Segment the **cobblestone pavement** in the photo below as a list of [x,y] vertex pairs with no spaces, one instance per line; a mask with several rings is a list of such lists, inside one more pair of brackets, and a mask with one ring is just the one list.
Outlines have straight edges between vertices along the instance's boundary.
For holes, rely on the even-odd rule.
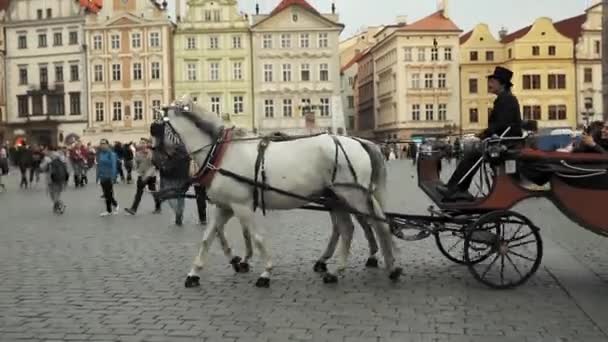
[[[300,211],[271,213],[259,222],[267,227],[276,265],[270,289],[258,289],[253,285],[262,267],[254,262],[252,273],[235,275],[217,245],[213,249],[199,289],[185,289],[183,283],[202,231],[196,224],[193,203],[188,203],[186,225],[182,228],[173,227],[168,206],[162,216],[152,215],[152,199],[145,197],[138,217],[116,216],[102,219],[97,215],[103,207],[99,189],[91,185],[83,190],[69,189],[65,196],[67,210],[64,216],[54,216],[42,186],[26,191],[18,191],[15,174],[9,181],[7,193],[0,194],[0,341],[30,340],[119,341],[464,341],[584,342],[608,341],[608,337],[544,265],[530,281],[518,289],[506,291],[491,290],[476,282],[465,267],[452,264],[442,256],[431,239],[413,243],[400,243],[399,263],[404,267],[405,275],[399,283],[390,283],[383,271],[363,268],[367,251],[358,229],[349,268],[337,285],[325,285],[312,270],[313,261],[320,255],[329,235],[327,214]],[[608,285],[608,241],[578,228],[544,200],[530,200],[517,208],[543,228],[543,237],[560,243],[548,245],[558,254],[573,257]],[[390,166],[390,211],[424,213],[429,201],[415,186],[414,170],[407,161],[394,161]],[[231,221],[227,230],[235,251],[242,254],[243,246],[238,225]],[[134,186],[119,185],[116,190],[122,208],[132,199]]]

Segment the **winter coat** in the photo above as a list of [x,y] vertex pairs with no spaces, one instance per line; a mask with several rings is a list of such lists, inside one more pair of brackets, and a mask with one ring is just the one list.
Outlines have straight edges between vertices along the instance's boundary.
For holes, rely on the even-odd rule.
[[106,180],[110,180],[115,181],[117,176],[117,156],[113,151],[109,150],[100,150],[97,156],[97,181]]

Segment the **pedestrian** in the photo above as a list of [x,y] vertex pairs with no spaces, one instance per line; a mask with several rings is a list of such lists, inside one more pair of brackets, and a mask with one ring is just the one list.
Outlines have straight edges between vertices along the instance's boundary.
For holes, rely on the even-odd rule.
[[69,156],[72,167],[74,174],[74,183],[76,188],[84,186],[86,171],[86,162],[87,164],[86,155],[82,154],[84,153],[81,142],[76,142],[69,150]]
[[20,171],[21,177],[20,188],[28,188],[28,176],[27,178],[28,169],[30,169],[32,164],[32,156],[30,148],[29,148],[24,141],[18,148],[16,152],[16,161]]
[[117,158],[117,164],[116,162],[117,172],[118,176],[120,176],[121,182],[125,183],[125,177],[123,169],[124,151],[122,144],[120,142],[116,141],[113,149],[115,154]]
[[0,146],[0,192],[5,192],[6,188],[2,180],[3,176],[7,175],[9,171],[9,162],[8,151],[6,146],[2,146],[1,148]]
[[34,183],[38,184],[40,179],[40,166],[44,157],[44,154],[42,150],[41,146],[35,145],[31,147],[32,162],[29,174],[29,183],[32,184]]
[[132,148],[132,143],[127,143],[129,144],[124,145],[123,152],[125,169],[127,173],[126,180],[127,180],[127,184],[131,184],[132,182],[132,172],[134,165],[134,154]]
[[66,206],[61,199],[61,195],[66,187],[69,177],[67,162],[67,158],[63,155],[54,147],[50,147],[45,151],[45,155],[42,160],[39,168],[41,172],[45,172],[47,176],[47,191],[53,203],[53,212],[58,215],[63,214]]
[[[136,184],[137,188],[134,200],[130,208],[125,208],[126,212],[132,215],[136,214],[145,188],[148,187],[149,191],[156,192],[156,170],[153,164],[152,159],[153,153],[148,141],[142,140],[142,141],[137,148],[135,155],[135,169],[138,175]],[[161,211],[161,202],[155,198],[155,208],[154,213],[159,214]]]
[[119,208],[118,204],[114,197],[113,185],[116,181],[118,171],[117,164],[117,157],[110,147],[108,140],[102,139],[100,142],[100,150],[97,157],[97,179],[101,186],[106,205],[106,211],[101,213],[100,216],[108,216],[117,213]]
[[155,165],[159,170],[161,180],[160,185],[161,190],[165,190],[169,189],[179,196],[168,201],[175,214],[175,223],[178,227],[183,225],[183,215],[185,203],[185,194],[189,187],[188,183],[189,179],[190,159],[189,155],[184,145],[178,145],[175,149],[168,154],[163,153],[159,151],[155,151],[153,157],[153,161]]

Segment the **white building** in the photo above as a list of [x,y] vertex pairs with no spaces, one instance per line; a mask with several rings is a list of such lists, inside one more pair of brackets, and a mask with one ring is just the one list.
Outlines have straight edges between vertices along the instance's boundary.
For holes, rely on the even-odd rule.
[[345,25],[339,23],[334,7],[331,14],[322,14],[305,0],[282,0],[271,13],[263,15],[256,13],[252,25],[254,69],[255,127],[261,132],[281,131],[297,134],[325,131],[344,133],[345,122],[340,95],[340,77],[339,36]]
[[38,0],[12,0],[9,5],[6,26],[6,69],[7,91],[7,118],[6,122],[7,138],[24,138],[30,143],[47,145],[61,143],[64,137],[74,134],[81,136],[86,126],[87,94],[87,82],[83,28],[85,19],[78,2],[67,0],[44,1]]

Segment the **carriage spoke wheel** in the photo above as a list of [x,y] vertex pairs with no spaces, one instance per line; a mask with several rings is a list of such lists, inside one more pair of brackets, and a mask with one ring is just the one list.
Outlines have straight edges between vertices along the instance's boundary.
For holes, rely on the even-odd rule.
[[[465,265],[469,263],[465,259],[464,247],[465,237],[465,228],[461,228],[460,230],[446,230],[435,233],[435,240],[439,250],[449,260],[458,264]],[[470,263],[477,263],[481,262],[490,256],[490,251],[481,244],[472,244],[472,248],[488,251],[485,253],[478,253],[471,257]]]
[[488,197],[492,189],[494,182],[494,172],[491,166],[487,163],[483,162],[477,174],[473,179],[473,184],[471,187],[472,195],[477,198],[483,198]]
[[[542,257],[542,242],[539,230],[531,221],[521,214],[509,211],[496,211],[483,216],[467,232],[464,243],[464,257],[470,271],[477,280],[490,287],[498,289],[504,289],[513,288],[523,284],[538,270]],[[486,256],[483,260],[476,262],[480,253]]]

